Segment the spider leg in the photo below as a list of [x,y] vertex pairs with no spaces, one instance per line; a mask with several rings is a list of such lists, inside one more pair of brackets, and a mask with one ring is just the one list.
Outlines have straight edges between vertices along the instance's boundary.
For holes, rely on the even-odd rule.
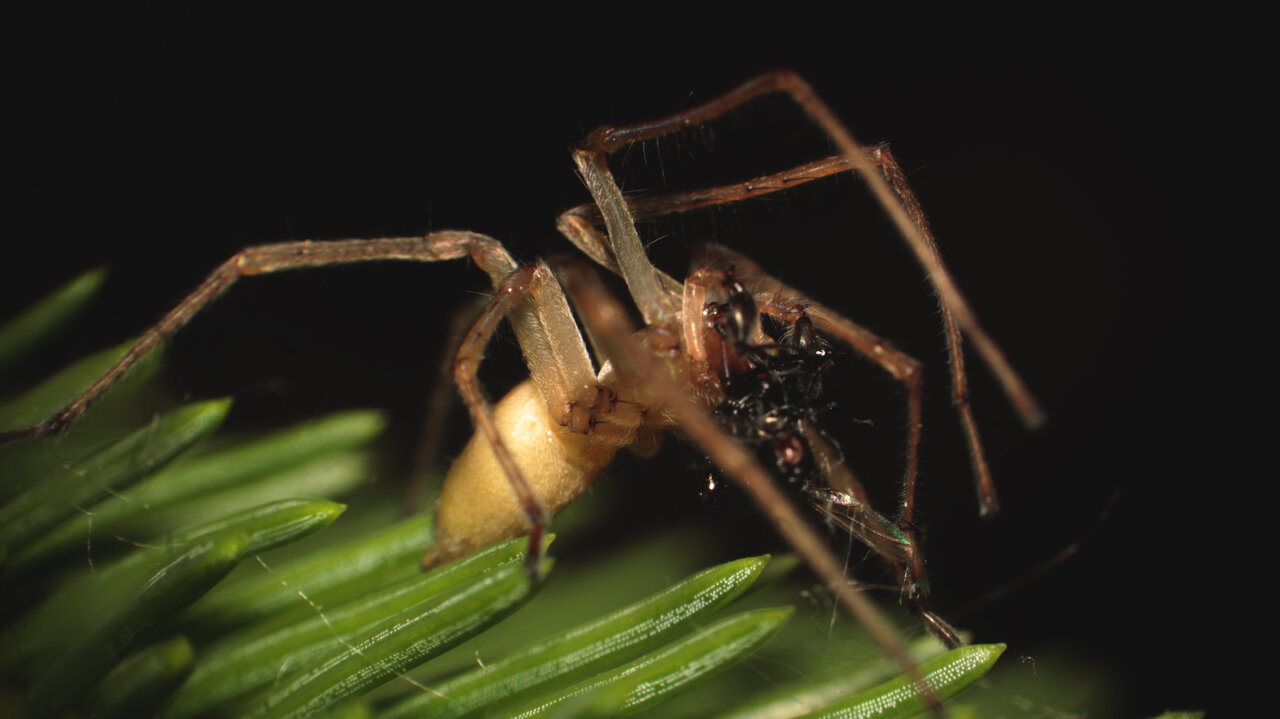
[[[672,281],[661,280],[662,275],[650,262],[638,235],[635,224],[621,191],[608,167],[606,153],[597,150],[579,149],[574,151],[573,158],[603,217],[607,230],[611,254],[647,326],[662,325],[673,321],[682,308],[678,291],[673,292]],[[597,260],[603,249],[596,236],[595,241],[585,241],[584,251]]]
[[[299,269],[373,261],[435,262],[469,257],[488,274],[495,287],[517,269],[517,264],[497,240],[470,231],[441,231],[422,236],[410,237],[288,242],[247,248],[220,265],[195,289],[142,335],[111,368],[54,415],[36,426],[0,431],[0,444],[56,434],[70,426],[140,359],[187,324],[193,317],[243,277]],[[532,303],[513,310],[512,321],[534,377],[548,402],[563,402],[566,395],[573,402],[589,402],[594,390],[594,372],[562,293],[535,291]]]
[[640,346],[634,338],[625,309],[610,295],[596,274],[580,265],[558,267],[558,273],[584,323],[622,376],[643,387],[656,404],[672,416],[685,434],[698,443],[711,458],[748,493],[783,536],[836,596],[840,602],[862,625],[875,642],[909,675],[935,712],[941,714],[941,706],[931,689],[924,683],[916,664],[910,657],[901,638],[870,601],[860,593],[822,540],[792,506],[751,452],[727,434],[703,407],[697,404],[686,390],[678,385],[662,367],[652,352]]
[[[459,346],[453,365],[453,375],[464,402],[468,408],[474,424],[486,439],[502,470],[530,529],[525,563],[532,577],[540,576],[542,540],[550,515],[525,478],[523,473],[500,436],[492,408],[482,393],[477,376],[485,347],[500,323],[529,293],[534,282],[554,281],[544,265],[521,267],[507,276],[497,288],[495,296],[479,315]],[[421,560],[425,569],[438,563],[436,552],[443,545],[439,541]]]
[[[737,183],[649,197],[626,197],[626,203],[634,219],[641,220],[742,201],[793,188],[809,182],[854,169],[854,165],[841,156],[834,156]],[[611,271],[621,274],[606,242],[595,229],[605,221],[597,205],[589,203],[572,208],[559,215],[558,224],[573,226],[571,240],[586,254]]]
[[[853,165],[843,158],[835,156],[738,183],[651,197],[627,197],[624,202],[635,220],[654,218],[671,214],[736,202],[795,187],[808,182],[853,169]],[[604,218],[597,203],[588,203],[571,208],[560,215],[557,221],[558,230],[585,254],[602,266],[619,276],[622,272],[606,237],[596,228],[604,223]],[[662,285],[676,294],[680,293],[680,282],[658,270]]]
[[[942,302],[953,369],[953,399],[965,418],[966,430],[973,424],[972,413],[968,410],[967,387],[960,344],[962,331],[969,338],[1000,383],[1006,395],[1026,426],[1033,429],[1042,425],[1046,420],[1045,414],[1001,350],[980,325],[966,303],[961,299],[953,305]],[[909,215],[929,253],[945,274],[935,239],[919,202],[911,188],[902,169],[888,146],[883,144],[870,148],[869,156]]]

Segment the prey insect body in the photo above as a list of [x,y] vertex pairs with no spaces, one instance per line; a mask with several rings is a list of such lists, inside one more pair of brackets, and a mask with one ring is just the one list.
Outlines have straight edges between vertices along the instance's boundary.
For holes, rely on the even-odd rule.
[[[719,336],[716,368],[726,398],[713,411],[731,435],[756,449],[759,460],[783,478],[836,527],[850,533],[889,562],[901,578],[903,599],[924,615],[926,611],[918,602],[927,591],[923,576],[913,576],[912,555],[916,551],[909,536],[873,508],[861,486],[844,465],[844,457],[837,442],[822,429],[821,415],[834,407],[823,397],[823,380],[835,363],[835,351],[817,331],[801,305],[794,321],[776,338],[762,330],[755,300],[728,269],[724,273],[725,303],[707,303],[703,314]],[[959,644],[958,636],[943,624],[928,622],[947,644]]]
[[[860,146],[804,80],[789,71],[763,75],[701,105],[648,123],[596,129],[572,154],[593,201],[561,214],[556,228],[588,258],[622,278],[645,327],[633,328],[627,310],[585,262],[519,264],[498,240],[474,232],[450,230],[409,237],[287,242],[245,249],[218,267],[201,285],[141,336],[121,360],[68,405],[40,425],[0,433],[0,443],[57,433],[74,421],[134,364],[244,276],[373,261],[436,262],[468,258],[488,275],[496,294],[466,334],[453,363],[454,378],[477,431],[449,470],[436,509],[437,540],[422,561],[430,567],[508,538],[529,534],[529,567],[535,572],[549,518],[583,492],[618,451],[673,427],[695,444],[744,491],[868,633],[922,688],[921,677],[898,635],[853,584],[825,541],[780,492],[773,471],[797,481],[816,504],[888,562],[901,578],[903,598],[949,643],[959,642],[948,627],[919,604],[924,591],[923,559],[913,529],[922,411],[921,365],[873,333],[769,275],[751,260],[725,247],[710,247],[706,264],[681,282],[653,266],[636,231],[635,221],[747,200],[847,171],[860,174],[937,289],[951,358],[953,398],[968,438],[983,512],[995,511],[995,494],[971,410],[961,351],[962,334],[971,340],[1029,426],[1042,417],[1035,401],[976,319],[943,265],[920,206],[888,148]],[[789,96],[838,149],[838,155],[735,184],[661,196],[625,198],[607,162],[617,149],[701,125],[770,93]],[[863,489],[817,424],[824,405],[822,385],[832,357],[819,332],[873,361],[906,388],[907,419],[903,501],[892,521],[872,509]],[[511,322],[531,376],[491,407],[476,378],[486,345],[501,322]],[[762,334],[760,315],[786,328],[775,340]]]
[[[703,315],[720,336],[717,369],[725,398],[714,410],[714,414],[734,437],[758,448],[762,462],[790,482],[806,485],[821,475],[803,433],[809,428],[821,426],[820,415],[833,406],[823,399],[823,377],[832,369],[834,352],[816,332],[810,319],[804,314],[778,338],[764,332],[758,325],[758,310],[752,297],[730,272],[725,280],[729,298],[723,303],[707,303]],[[762,334],[770,341],[761,344],[753,340],[753,335]]]

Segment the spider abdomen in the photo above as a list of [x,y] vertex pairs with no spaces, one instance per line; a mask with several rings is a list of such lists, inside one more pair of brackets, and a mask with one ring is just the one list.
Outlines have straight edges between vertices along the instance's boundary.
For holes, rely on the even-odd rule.
[[[548,515],[554,515],[585,491],[609,462],[618,448],[566,429],[550,416],[545,400],[532,380],[523,381],[494,407],[494,419],[499,435]],[[512,489],[483,433],[476,432],[450,468],[436,506],[436,541],[423,562],[426,566],[438,565],[497,542],[529,533],[530,527]]]

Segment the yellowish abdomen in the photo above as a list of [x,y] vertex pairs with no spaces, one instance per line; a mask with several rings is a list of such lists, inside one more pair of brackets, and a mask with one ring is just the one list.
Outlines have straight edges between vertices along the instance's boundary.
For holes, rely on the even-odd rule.
[[[617,450],[607,444],[589,441],[586,436],[569,432],[549,416],[546,403],[532,380],[526,380],[509,393],[494,407],[494,417],[499,434],[531,488],[549,514],[553,515],[580,495],[595,479]],[[482,433],[476,431],[446,476],[436,508],[436,542],[424,559],[424,566],[436,565],[470,553],[495,542],[527,534],[530,527],[519,507],[515,494]]]

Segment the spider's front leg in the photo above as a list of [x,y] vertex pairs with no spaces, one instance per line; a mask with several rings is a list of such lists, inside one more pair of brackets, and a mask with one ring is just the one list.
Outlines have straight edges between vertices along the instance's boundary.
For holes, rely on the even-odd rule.
[[65,430],[75,422],[138,362],[184,326],[243,277],[319,267],[377,261],[436,262],[470,257],[489,275],[495,286],[518,267],[516,263],[497,240],[477,233],[462,231],[440,231],[423,236],[286,242],[247,248],[222,263],[199,286],[143,333],[115,364],[58,412],[39,424],[0,432],[0,444],[55,435]]

